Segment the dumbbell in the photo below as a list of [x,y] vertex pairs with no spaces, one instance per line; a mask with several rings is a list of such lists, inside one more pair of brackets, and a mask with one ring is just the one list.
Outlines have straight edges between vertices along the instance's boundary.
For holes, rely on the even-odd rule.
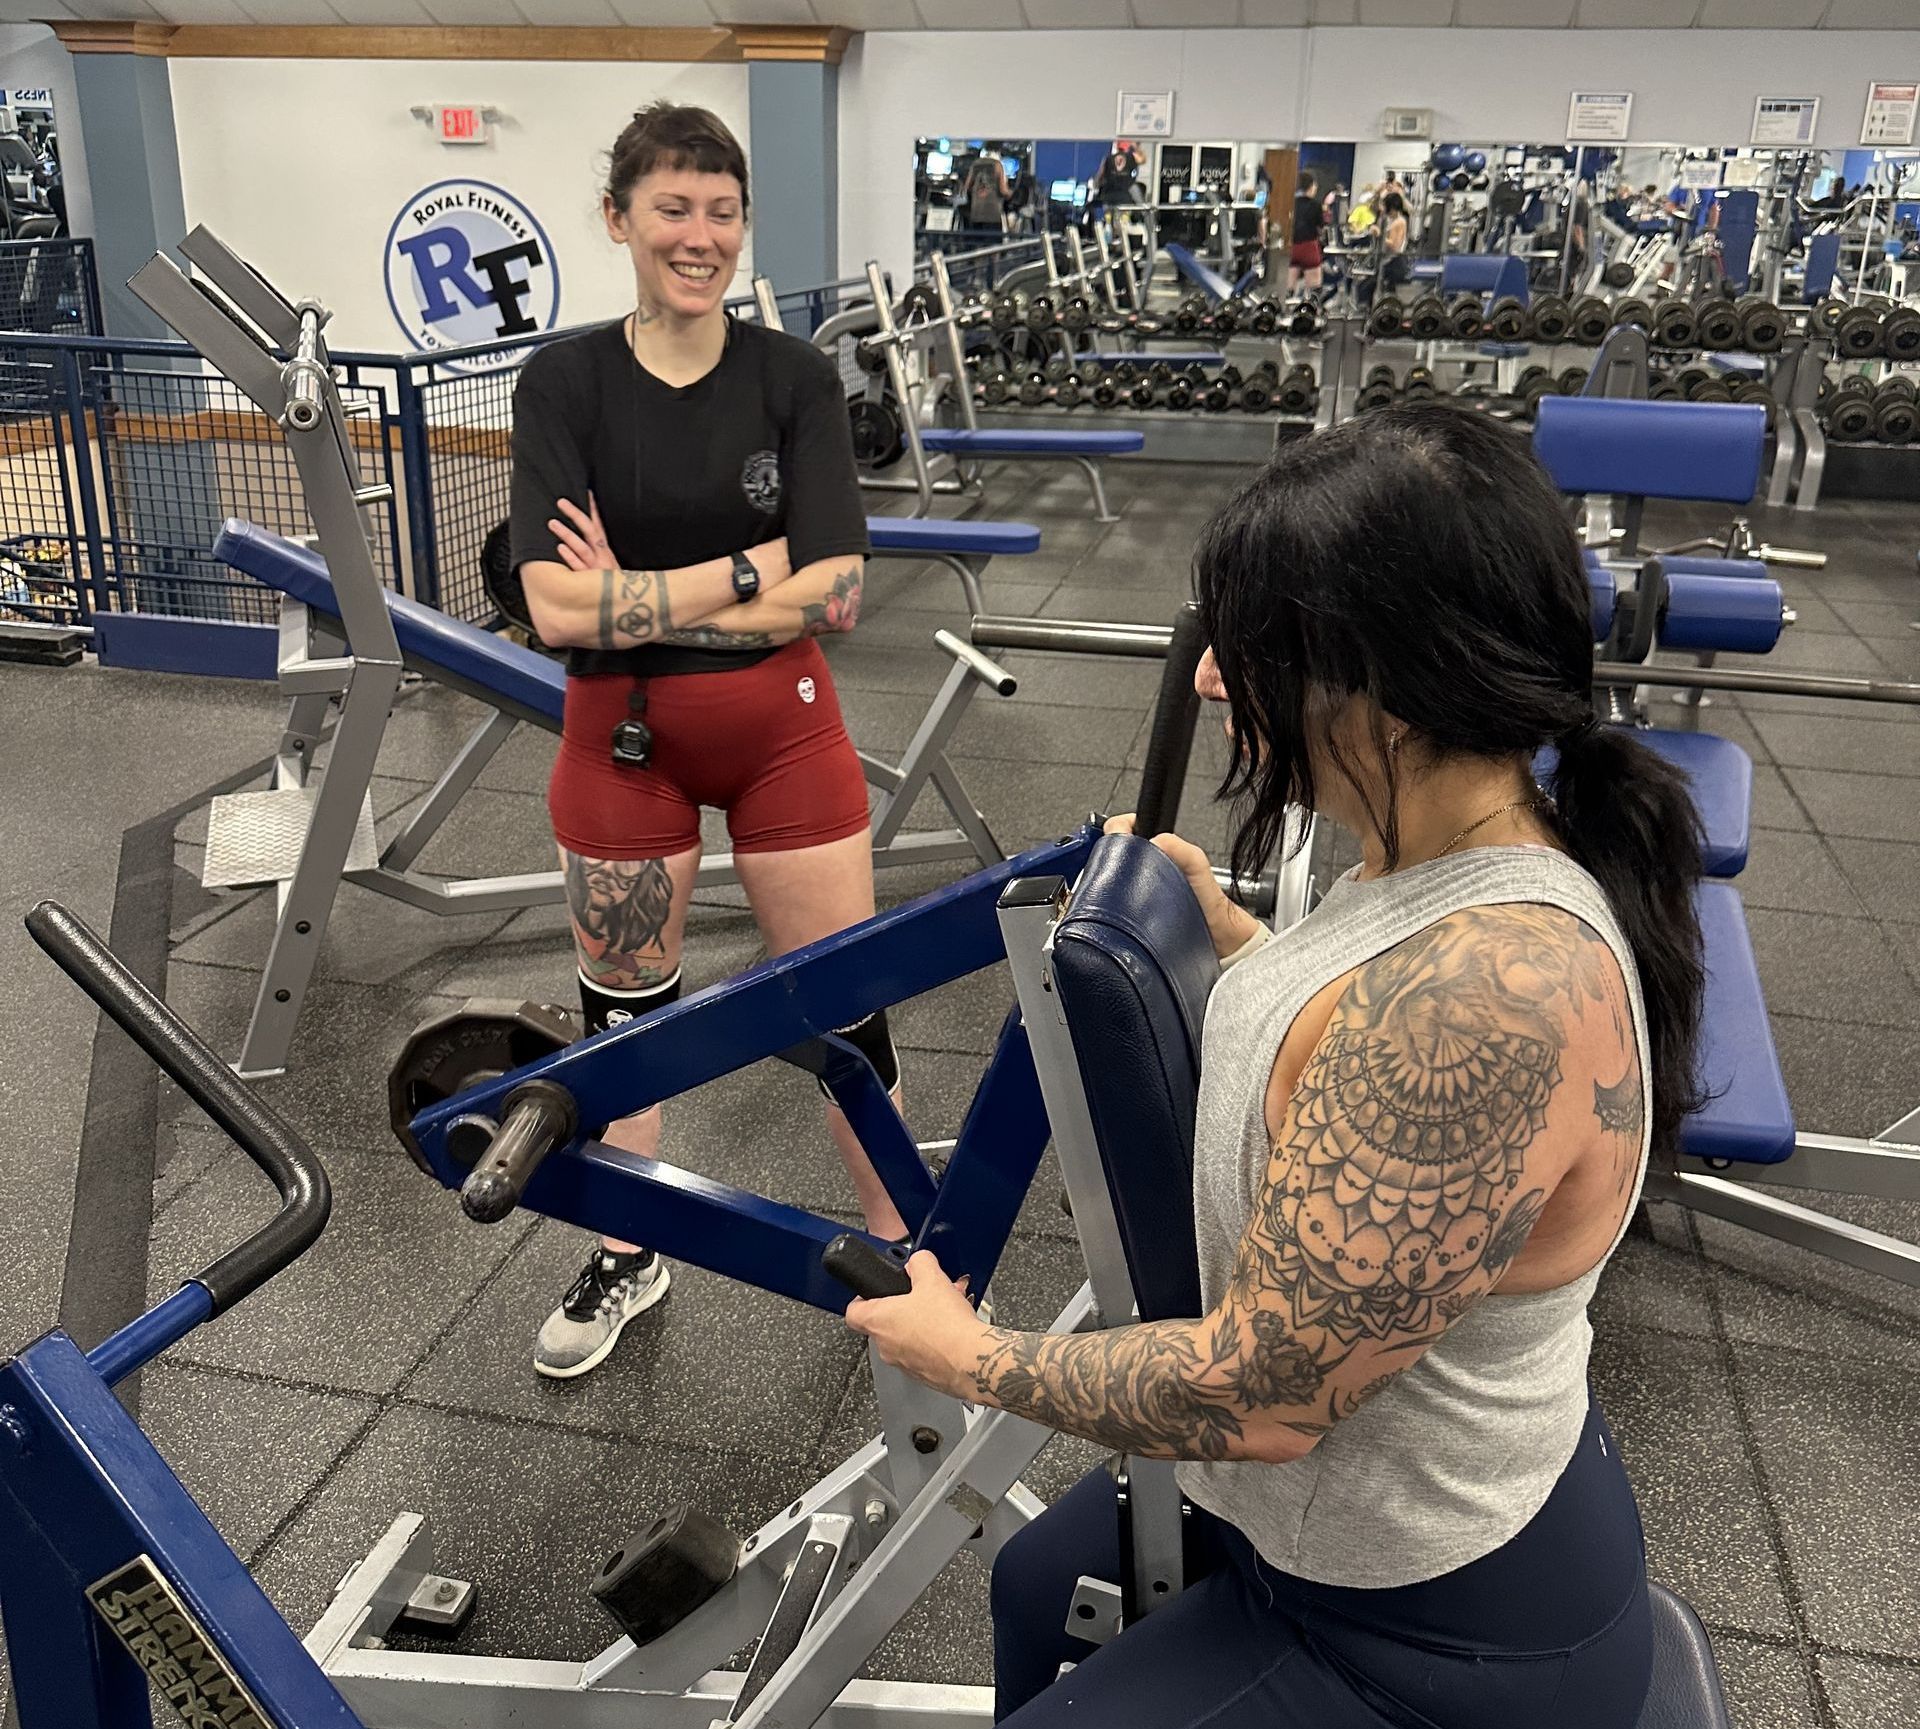
[[1864,303],[1847,307],[1837,319],[1833,332],[1835,353],[1843,359],[1860,359],[1873,357],[1881,351],[1882,335],[1882,312],[1878,306]]
[[1710,293],[1695,301],[1696,339],[1700,347],[1713,351],[1735,348],[1742,340],[1741,314],[1733,302],[1721,295]]
[[1279,382],[1273,400],[1281,413],[1299,415],[1313,412],[1318,405],[1319,393],[1316,372],[1309,363],[1296,364]]
[[997,407],[1005,403],[1012,388],[1012,382],[1004,370],[996,370],[983,380],[981,387],[981,398],[988,407]]
[[1278,328],[1284,309],[1270,298],[1263,298],[1251,303],[1246,319],[1246,328],[1252,334],[1258,336],[1272,336]]
[[1448,304],[1437,294],[1426,294],[1414,301],[1407,314],[1409,334],[1417,341],[1433,341],[1445,336],[1449,329]]
[[1290,310],[1287,317],[1288,333],[1295,338],[1310,338],[1320,334],[1325,326],[1325,313],[1320,303],[1310,298],[1297,302]]
[[1577,396],[1583,394],[1591,372],[1590,366],[1576,364],[1561,369],[1555,380],[1558,394],[1565,396]]
[[1042,369],[1047,382],[1056,385],[1073,373],[1073,361],[1065,355],[1056,355],[1049,358]]
[[1075,295],[1068,298],[1059,309],[1059,322],[1062,328],[1071,334],[1081,334],[1091,326],[1095,318],[1095,311],[1090,301],[1083,295]]
[[1568,312],[1568,337],[1576,346],[1597,347],[1605,338],[1611,324],[1611,314],[1607,302],[1596,296],[1586,295],[1574,301]]
[[1167,386],[1164,401],[1167,408],[1177,411],[1189,410],[1192,406],[1196,395],[1195,385],[1186,374],[1182,373]]
[[1092,359],[1084,359],[1075,367],[1075,375],[1082,387],[1091,390],[1105,375],[1107,370],[1099,361]]
[[1808,314],[1809,330],[1813,335],[1824,338],[1832,338],[1842,317],[1851,309],[1847,301],[1829,295],[1819,301]]
[[1606,286],[1617,289],[1629,287],[1634,279],[1635,272],[1631,265],[1623,261],[1615,261],[1605,267],[1602,274],[1602,280]]
[[1653,322],[1653,309],[1645,299],[1635,296],[1627,296],[1613,302],[1609,312],[1611,327],[1616,328],[1634,324],[1644,330],[1650,330]]
[[1651,338],[1657,346],[1670,349],[1685,349],[1693,347],[1697,338],[1697,327],[1694,309],[1688,301],[1676,295],[1667,295],[1655,302],[1652,309]]
[[1438,393],[1431,370],[1423,366],[1415,366],[1410,368],[1402,384],[1400,393],[1403,401],[1431,401]]
[[1914,380],[1906,376],[1891,376],[1882,381],[1874,396],[1873,415],[1875,437],[1883,443],[1904,444],[1912,442],[1920,428],[1920,406]]
[[1158,385],[1149,375],[1140,375],[1134,379],[1127,391],[1127,399],[1131,406],[1137,409],[1151,409],[1155,404],[1158,393]]
[[1174,311],[1172,321],[1174,329],[1183,334],[1191,334],[1197,331],[1206,315],[1207,307],[1203,296],[1197,295],[1188,295]]
[[1002,334],[1010,333],[1023,322],[1026,310],[1025,295],[1017,291],[1010,294],[1003,294],[992,297],[989,309],[989,322],[995,331]]
[[1648,400],[1684,400],[1683,393],[1673,377],[1665,373],[1654,372],[1649,377]]
[[1523,405],[1523,411],[1530,419],[1537,411],[1539,403],[1544,397],[1557,393],[1556,380],[1546,367],[1532,364],[1524,370],[1516,381],[1515,394]]
[[1024,322],[1027,329],[1036,334],[1046,334],[1056,327],[1058,316],[1054,300],[1049,295],[1041,294],[1030,298],[1024,311]]
[[1902,304],[1885,313],[1881,323],[1881,348],[1887,359],[1904,362],[1920,359],[1920,309]]
[[1231,296],[1214,308],[1210,315],[1211,328],[1221,336],[1231,336],[1251,319],[1253,310],[1250,304],[1236,296]]
[[1110,374],[1115,384],[1123,388],[1130,386],[1141,376],[1141,368],[1130,358],[1118,362],[1111,370]]
[[1484,319],[1486,333],[1497,341],[1511,343],[1525,341],[1528,325],[1527,309],[1517,297],[1505,296],[1495,301]]
[[1076,375],[1069,373],[1054,384],[1052,395],[1056,404],[1063,409],[1071,409],[1077,407],[1082,398],[1083,388],[1080,381]]
[[1772,430],[1775,421],[1776,405],[1771,389],[1765,382],[1757,379],[1745,379],[1733,384],[1730,397],[1735,403],[1758,404],[1765,410],[1765,423],[1768,430]]
[[1369,313],[1367,327],[1370,337],[1376,340],[1394,340],[1406,335],[1408,328],[1408,309],[1406,303],[1395,294],[1377,297]]
[[1857,442],[1872,436],[1875,424],[1874,387],[1863,377],[1851,374],[1837,383],[1827,404],[1825,423],[1829,435],[1839,442]]
[[1101,377],[1091,386],[1090,399],[1094,407],[1104,410],[1112,409],[1119,405],[1121,398],[1119,388],[1111,377]]
[[1046,399],[1049,386],[1045,373],[1040,370],[1032,370],[1026,374],[1018,388],[1018,400],[1023,406],[1032,407],[1041,405]]
[[1363,414],[1391,404],[1398,392],[1392,367],[1377,365],[1371,369],[1356,398],[1355,414]]
[[1235,389],[1241,382],[1236,370],[1228,366],[1199,392],[1200,407],[1207,412],[1217,413],[1227,411],[1233,404]]
[[1171,383],[1176,375],[1173,367],[1168,361],[1158,360],[1151,363],[1146,371],[1146,376],[1156,387],[1163,388]]
[[1280,382],[1277,362],[1269,358],[1260,362],[1241,384],[1240,405],[1245,412],[1262,413],[1271,407]]
[[1482,297],[1472,294],[1463,294],[1456,297],[1447,309],[1447,319],[1450,333],[1456,340],[1471,341],[1481,336],[1485,323]]
[[1728,402],[1732,400],[1732,390],[1724,380],[1705,368],[1693,367],[1682,371],[1676,381],[1687,400],[1695,402]]
[[1565,298],[1556,294],[1546,294],[1535,298],[1531,305],[1528,321],[1528,326],[1532,340],[1548,344],[1555,344],[1566,339],[1571,329],[1571,307]]
[[1782,346],[1787,330],[1787,319],[1779,307],[1761,295],[1748,295],[1734,304],[1739,318],[1742,344],[1750,351],[1757,353],[1775,353]]

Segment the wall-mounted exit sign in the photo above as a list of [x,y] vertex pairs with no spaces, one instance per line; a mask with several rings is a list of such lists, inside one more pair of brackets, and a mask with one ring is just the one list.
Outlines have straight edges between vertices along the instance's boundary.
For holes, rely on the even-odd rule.
[[442,105],[435,106],[436,134],[442,144],[485,144],[490,140],[489,110],[473,105]]

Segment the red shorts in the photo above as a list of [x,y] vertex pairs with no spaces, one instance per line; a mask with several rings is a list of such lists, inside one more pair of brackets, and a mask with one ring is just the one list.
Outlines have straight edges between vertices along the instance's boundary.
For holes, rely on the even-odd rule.
[[866,777],[847,733],[825,658],[814,641],[792,643],[760,663],[732,671],[672,675],[647,680],[645,723],[653,735],[652,761],[645,769],[616,764],[610,755],[613,730],[628,717],[634,678],[620,675],[573,676],[567,683],[562,741],[549,787],[548,806],[556,838],[568,851],[593,858],[654,859],[684,853],[699,843],[701,807],[723,809],[736,853],[771,852],[809,847],[860,834],[869,824]]
[[1290,253],[1290,264],[1294,269],[1309,270],[1320,268],[1323,263],[1323,253],[1321,244],[1317,239],[1293,244]]

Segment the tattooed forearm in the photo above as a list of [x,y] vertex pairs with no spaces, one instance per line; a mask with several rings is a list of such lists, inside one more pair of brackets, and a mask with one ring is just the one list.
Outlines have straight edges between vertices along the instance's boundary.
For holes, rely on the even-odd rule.
[[725,629],[714,623],[673,629],[658,640],[669,645],[740,651],[761,649],[776,646],[776,639],[770,632]]
[[606,649],[619,649],[658,641],[670,633],[672,628],[665,582],[660,571],[613,570],[602,572],[597,646]]
[[672,906],[673,888],[665,863],[659,860],[629,861],[591,858],[568,852],[563,854],[563,876],[583,969],[594,982],[618,988],[644,988],[664,979],[664,938]]
[[863,590],[863,566],[856,561],[845,568],[836,576],[827,594],[818,601],[805,603],[801,608],[801,637],[811,637],[852,631],[858,620]]

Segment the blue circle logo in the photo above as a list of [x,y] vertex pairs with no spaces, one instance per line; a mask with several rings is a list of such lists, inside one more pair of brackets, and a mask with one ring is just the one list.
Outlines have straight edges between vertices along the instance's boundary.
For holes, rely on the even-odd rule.
[[[436,183],[407,201],[391,226],[383,253],[387,293],[396,320],[412,347],[430,353],[552,330],[559,311],[559,276],[550,241],[531,211],[508,191],[478,180],[457,179]],[[516,347],[446,363],[459,371],[482,371],[517,364],[527,350]]]

